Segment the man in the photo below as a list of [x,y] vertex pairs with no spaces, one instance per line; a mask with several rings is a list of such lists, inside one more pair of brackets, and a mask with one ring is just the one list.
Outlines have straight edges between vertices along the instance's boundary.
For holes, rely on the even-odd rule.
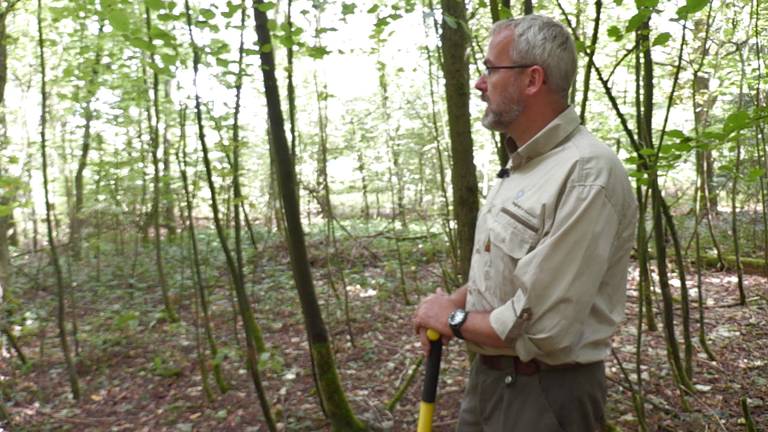
[[626,171],[614,153],[579,124],[579,117],[568,104],[568,93],[576,72],[576,54],[572,38],[561,24],[542,16],[531,15],[494,24],[485,62],[486,72],[475,84],[487,106],[482,122],[486,128],[506,133],[510,160],[479,213],[468,283],[449,296],[440,290],[422,301],[413,318],[425,351],[429,349],[424,330],[430,327],[440,332],[446,342],[455,336],[465,340],[470,351],[476,353],[459,415],[458,431],[511,431],[532,432],[601,430],[606,394],[604,360],[610,350],[610,338],[624,317],[625,294],[629,255],[635,239],[636,205]]

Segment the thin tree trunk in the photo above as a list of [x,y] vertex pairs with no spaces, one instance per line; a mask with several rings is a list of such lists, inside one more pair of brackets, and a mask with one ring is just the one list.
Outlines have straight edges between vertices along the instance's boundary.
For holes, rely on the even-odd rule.
[[701,196],[698,189],[700,184],[699,179],[699,174],[697,171],[696,176],[696,181],[694,189],[694,215],[697,222],[694,226],[695,254],[695,263],[697,279],[698,314],[699,338],[699,343],[711,361],[715,361],[715,358],[708,346],[706,335],[706,328],[705,323],[702,272],[702,263],[700,239],[699,228],[699,221],[701,217]]
[[[438,184],[442,200],[443,215],[442,220],[443,231],[448,239],[449,251],[449,256],[453,275],[460,273],[458,266],[458,250],[455,237],[455,231],[452,226],[451,221],[452,217],[449,198],[446,187],[446,170],[443,158],[443,153],[441,144],[442,136],[438,123],[438,115],[435,91],[435,74],[433,68],[432,54],[428,42],[425,46],[428,63],[428,76],[430,95],[430,116],[436,155],[437,167],[439,178]],[[428,33],[427,14],[423,13],[423,19],[426,39],[429,39]],[[436,34],[439,30],[435,28]],[[436,54],[440,54],[439,49]],[[447,283],[445,286],[450,287]]]
[[469,36],[466,32],[466,8],[463,0],[441,0],[443,14],[455,18],[455,28],[444,19],[442,24],[441,47],[444,61],[443,66],[452,154],[453,159],[452,174],[454,209],[457,225],[457,240],[459,255],[459,272],[462,283],[467,280],[470,266],[476,221],[479,208],[477,177],[473,154],[469,107],[468,63],[465,55],[469,42]]
[[91,145],[91,127],[94,115],[92,108],[92,103],[96,93],[98,80],[100,71],[101,53],[101,37],[103,33],[103,23],[100,19],[98,33],[96,37],[96,48],[89,76],[85,84],[85,92],[87,100],[83,110],[83,114],[85,122],[80,155],[74,181],[75,193],[75,200],[70,223],[70,248],[71,254],[75,261],[79,262],[81,258],[81,234],[84,222],[82,211],[84,203],[84,190],[83,177],[88,161],[88,156]]
[[[193,85],[195,89],[195,108],[198,131],[198,136],[203,153],[203,157],[208,184],[211,197],[211,205],[216,229],[233,283],[246,336],[246,361],[262,410],[265,420],[270,431],[275,432],[277,428],[266,393],[262,384],[259,368],[259,354],[266,351],[260,329],[255,321],[244,285],[242,268],[238,267],[233,257],[226,238],[217,202],[216,188],[213,181],[213,175],[208,148],[206,142],[200,97],[197,90],[197,79],[200,62],[200,53],[193,36],[192,17],[188,0],[185,0],[186,21],[193,52]],[[245,14],[245,5],[243,4],[241,13]]]
[[194,208],[187,175],[186,134],[185,128],[186,122],[185,108],[180,111],[181,145],[180,153],[176,155],[182,180],[187,212],[187,221],[189,234],[193,255],[192,254],[194,272],[193,277],[199,297],[196,301],[200,306],[204,331],[213,362],[213,368],[214,378],[221,393],[226,393],[229,387],[222,375],[221,364],[218,354],[218,348],[214,337],[210,318],[208,293],[204,284],[204,280],[201,269],[200,256],[197,240],[196,230],[193,216]]
[[[665,226],[663,207],[663,198],[658,180],[657,165],[649,165],[648,175],[651,192],[651,204],[654,227],[654,238],[659,284],[662,293],[664,325],[668,351],[678,383],[690,391],[692,388],[679,354],[679,348],[675,334],[672,296],[668,276],[664,230]],[[642,107],[639,122],[639,137],[643,147],[647,149],[653,149],[652,128],[653,98],[653,67],[649,34],[650,30],[650,16],[638,27],[637,34],[638,48],[636,78],[642,82]]]
[[[740,247],[738,226],[737,207],[738,181],[740,175],[741,153],[741,131],[738,131],[735,141],[736,151],[731,192],[731,231],[733,239],[735,259],[736,263],[737,279],[739,294],[739,302],[742,306],[746,306],[746,295],[744,287],[743,272]],[[746,71],[743,49],[740,45],[738,48],[741,68],[738,101],[738,110],[742,110],[742,104]]]
[[[156,268],[158,273],[158,282],[160,286],[166,315],[170,322],[178,322],[179,320],[171,302],[168,285],[164,269],[162,249],[162,237],[160,227],[160,197],[162,193],[160,177],[161,177],[159,156],[160,140],[159,132],[160,118],[160,111],[159,77],[157,71],[153,69],[152,74],[152,97],[154,112],[154,123],[151,115],[152,109],[147,109],[152,149],[153,179],[153,198],[152,221],[154,233],[154,241]],[[149,8],[145,6],[145,15],[146,29],[150,44],[152,43],[151,30],[151,14]],[[150,61],[154,63],[154,54],[150,54]]]
[[263,0],[254,0],[253,7],[255,24],[259,45],[262,49],[260,53],[261,67],[268,110],[268,114],[272,138],[271,142],[277,161],[279,188],[281,193],[287,228],[286,232],[295,283],[298,291],[309,343],[320,383],[318,390],[333,430],[349,432],[366,429],[355,417],[348,403],[338,376],[326,328],[318,304],[310,270],[296,193],[296,178],[285,132],[275,71],[275,62],[272,50],[264,50],[265,46],[272,46],[267,15],[258,7],[263,4]]
[[591,38],[590,47],[588,54],[590,60],[587,62],[586,69],[584,73],[582,91],[582,97],[579,115],[581,120],[581,125],[586,125],[586,109],[589,95],[592,67],[592,60],[595,53],[599,34],[601,13],[602,9],[602,0],[595,0],[595,16]]
[[639,277],[638,287],[640,299],[645,305],[645,315],[648,331],[657,331],[658,328],[654,317],[652,291],[651,286],[651,278],[649,266],[648,245],[648,235],[646,225],[646,217],[648,200],[647,195],[643,193],[642,186],[638,183],[636,187],[636,195],[638,203],[638,222],[636,238],[637,248],[637,254]]
[[[9,298],[9,292],[11,268],[8,232],[13,222],[12,212],[8,214],[3,213],[2,207],[10,205],[11,197],[0,192],[0,304],[7,302]],[[4,93],[7,80],[7,45],[6,20],[7,18],[18,1],[5,1],[0,13],[0,125],[4,134],[0,138],[0,151],[4,150],[8,143],[7,128],[7,122],[5,114]],[[4,174],[3,167],[0,165],[0,178]],[[8,317],[0,317],[1,320]]]
[[[286,20],[285,24],[287,28],[286,34],[291,42],[287,44],[286,49],[287,63],[286,67],[287,85],[287,91],[289,114],[290,131],[291,137],[290,146],[293,163],[295,167],[298,156],[297,141],[298,143],[298,133],[296,127],[296,117],[297,111],[296,107],[294,77],[294,46],[296,43],[293,38],[293,31],[292,8],[293,0],[288,0],[287,5]],[[301,199],[300,180],[296,182],[297,189],[296,194],[300,204]]]
[[[754,35],[757,70],[755,100],[755,106],[757,110],[763,109],[763,97],[761,84],[763,79],[762,70],[762,46],[759,26],[760,22],[760,0],[755,0],[751,3],[751,15],[754,14]],[[760,193],[762,208],[763,243],[762,245],[764,265],[763,275],[768,277],[768,195],[766,181],[768,178],[765,174],[760,179]],[[757,146],[758,154],[762,153],[762,166],[767,173],[768,171],[768,141],[766,137],[764,122],[755,122],[756,135],[760,142]]]
[[38,42],[41,77],[41,108],[40,139],[46,214],[46,219],[49,247],[57,283],[57,318],[59,337],[69,379],[73,399],[79,400],[80,396],[79,382],[71,356],[69,346],[65,321],[66,312],[64,299],[65,293],[65,285],[54,236],[52,208],[49,191],[48,166],[46,143],[47,104],[46,73],[42,16],[42,0],[37,0]]

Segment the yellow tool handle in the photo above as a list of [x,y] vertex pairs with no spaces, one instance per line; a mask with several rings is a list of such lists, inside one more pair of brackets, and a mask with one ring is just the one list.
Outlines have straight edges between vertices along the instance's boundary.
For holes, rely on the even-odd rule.
[[436,331],[432,329],[427,329],[427,337],[430,341],[430,351],[426,366],[426,372],[420,405],[418,427],[417,432],[431,432],[432,428],[432,421],[434,413],[442,349],[442,344],[441,335]]

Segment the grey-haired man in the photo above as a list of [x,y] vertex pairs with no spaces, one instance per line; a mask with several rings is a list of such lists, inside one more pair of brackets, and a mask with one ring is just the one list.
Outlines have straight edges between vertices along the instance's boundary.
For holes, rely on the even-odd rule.
[[459,416],[458,431],[599,431],[603,424],[606,393],[604,362],[610,350],[610,339],[624,317],[627,273],[637,216],[635,199],[624,167],[612,150],[580,125],[579,117],[568,104],[568,94],[576,72],[576,53],[573,40],[562,25],[547,17],[531,15],[494,24],[485,62],[486,71],[474,85],[487,105],[482,121],[484,127],[506,133],[510,159],[479,213],[468,283],[449,296],[440,291],[424,299],[414,315],[414,325],[427,351],[425,328],[434,328],[447,339],[458,337],[465,340],[470,351],[476,353]]

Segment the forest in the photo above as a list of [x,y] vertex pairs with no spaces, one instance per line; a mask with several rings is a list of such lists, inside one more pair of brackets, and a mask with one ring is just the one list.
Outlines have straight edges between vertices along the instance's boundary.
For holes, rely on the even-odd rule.
[[[761,0],[510,1],[506,0],[273,0],[0,0],[0,431],[86,430],[91,431],[415,431],[425,363],[411,321],[419,300],[440,289],[451,293],[467,280],[477,213],[508,157],[500,136],[480,125],[485,105],[473,85],[481,75],[492,22],[533,13],[553,17],[572,33],[580,59],[569,99],[585,127],[614,150],[629,174],[640,212],[628,278],[626,314],[607,360],[607,431],[756,431],[768,429],[768,195],[768,3]],[[454,430],[470,363],[467,349],[454,341],[443,352],[433,430]]]

